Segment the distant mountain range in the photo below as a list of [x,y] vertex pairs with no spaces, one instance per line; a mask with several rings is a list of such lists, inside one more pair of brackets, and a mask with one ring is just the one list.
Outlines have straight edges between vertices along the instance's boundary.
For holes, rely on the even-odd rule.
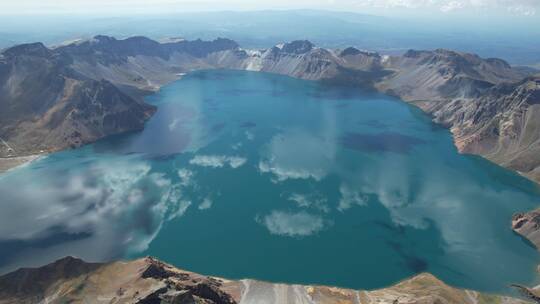
[[2,51],[0,60],[0,137],[12,147],[13,152],[5,146],[0,150],[0,156],[27,155],[79,146],[113,134],[142,129],[146,121],[156,109],[142,101],[144,96],[179,78],[181,74],[200,69],[233,69],[269,72],[305,79],[358,86],[391,94],[418,106],[431,115],[435,121],[451,129],[459,151],[481,155],[497,163],[521,173],[536,181],[540,181],[540,76],[530,75],[531,70],[515,69],[502,60],[442,49],[431,51],[419,51],[411,50],[400,56],[388,56],[351,47],[340,49],[319,48],[309,41],[299,40],[261,50],[246,50],[230,39],[185,41],[181,39],[160,43],[144,37],[133,37],[121,40],[106,36],[97,36],[91,39],[78,41],[50,49],[39,43],[19,45]]
[[[125,303],[148,304],[238,304],[257,303],[283,304],[291,303],[334,304],[416,303],[433,304],[443,303],[452,304],[486,304],[490,303],[525,304],[530,302],[515,298],[485,294],[469,290],[464,290],[451,287],[427,273],[420,274],[387,288],[370,291],[345,289],[335,287],[298,285],[271,283],[248,279],[240,280],[230,280],[202,275],[179,269],[149,257],[126,262],[98,263],[88,263],[72,257],[66,257],[48,265],[38,268],[23,268],[0,277],[0,304],[63,303]],[[534,290],[518,287],[531,300],[535,300]]]
[[345,48],[352,45],[386,54],[397,55],[405,52],[409,49],[427,49],[444,48],[476,53],[483,57],[494,57],[503,58],[514,65],[525,65],[540,64],[540,20],[534,16],[520,18],[515,16],[509,20],[476,15],[459,19],[453,14],[444,14],[440,16],[431,16],[415,17],[405,15],[377,16],[362,13],[304,9],[295,10],[216,11],[212,12],[183,12],[173,11],[169,14],[141,14],[116,16],[84,14],[62,15],[3,15],[0,19],[0,48],[31,41],[40,41],[47,45],[56,45],[64,41],[79,38],[90,38],[99,34],[125,38],[136,35],[143,35],[159,41],[162,37],[182,37],[189,40],[197,39],[212,40],[218,37],[227,37],[234,40],[246,48],[268,48],[279,42],[307,39],[322,47],[329,48]]

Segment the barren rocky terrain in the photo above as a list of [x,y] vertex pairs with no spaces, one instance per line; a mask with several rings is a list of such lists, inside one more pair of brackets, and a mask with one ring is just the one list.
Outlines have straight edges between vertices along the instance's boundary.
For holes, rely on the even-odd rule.
[[[122,261],[102,264],[90,263],[71,257],[67,257],[42,267],[21,269],[0,277],[0,303],[136,303],[140,304],[155,303],[218,303],[222,304],[245,303],[353,303],[357,304],[380,303],[397,304],[414,303],[433,304],[437,303],[474,304],[492,303],[511,304],[530,303],[521,299],[480,293],[475,291],[454,288],[426,273],[418,275],[387,288],[371,291],[344,289],[335,287],[298,285],[271,283],[248,279],[240,280],[231,280],[206,276],[179,269],[149,257],[126,262]],[[524,293],[533,300],[534,294],[532,290],[524,289]]]

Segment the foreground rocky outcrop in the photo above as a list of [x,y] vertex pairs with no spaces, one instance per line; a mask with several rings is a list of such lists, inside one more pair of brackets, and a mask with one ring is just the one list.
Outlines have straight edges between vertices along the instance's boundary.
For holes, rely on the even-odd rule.
[[395,304],[400,303],[454,303],[458,304],[489,303],[529,303],[525,300],[501,296],[483,294],[474,291],[457,289],[449,286],[429,274],[421,274],[388,288],[371,291],[361,291],[331,287],[278,284],[251,280],[230,280],[202,275],[178,269],[172,266],[151,258],[144,258],[131,261],[100,264],[96,263],[87,263],[77,258],[67,257],[40,268],[20,269],[0,277],[0,303],[134,303],[142,304],[155,303],[214,303],[218,304],[247,303],[354,303],[358,304],[379,303]]

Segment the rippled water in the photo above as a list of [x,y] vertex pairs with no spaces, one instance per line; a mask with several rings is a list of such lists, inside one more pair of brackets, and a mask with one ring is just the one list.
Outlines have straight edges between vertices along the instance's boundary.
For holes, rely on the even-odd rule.
[[68,254],[94,260],[152,255],[189,270],[232,278],[248,277],[274,281],[326,284],[357,288],[375,288],[385,286],[417,273],[427,271],[454,285],[490,291],[508,292],[508,283],[536,283],[535,268],[539,261],[537,251],[509,229],[513,212],[534,209],[540,201],[540,193],[533,183],[477,157],[457,154],[448,131],[435,125],[420,111],[393,98],[348,87],[337,87],[261,73],[222,71],[194,72],[147,99],[160,108],[142,132],[114,137],[80,149],[53,154],[32,164],[0,176],[0,271],[4,272],[22,265],[39,265]]

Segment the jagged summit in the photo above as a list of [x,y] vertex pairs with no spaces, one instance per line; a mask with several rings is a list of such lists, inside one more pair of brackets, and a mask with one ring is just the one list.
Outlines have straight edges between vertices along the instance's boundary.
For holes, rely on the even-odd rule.
[[51,57],[52,53],[42,42],[38,42],[36,43],[31,43],[14,46],[3,51],[2,54],[6,57],[12,57],[25,55],[26,56],[47,57]]
[[348,47],[340,52],[340,56],[351,56],[358,55],[362,53],[363,52],[358,49],[353,47]]
[[310,51],[314,48],[314,44],[307,40],[298,40],[287,43],[286,42],[280,50],[286,53],[299,54],[304,54]]
[[[95,270],[101,265],[96,263],[89,263],[85,262],[80,259],[69,256],[67,256],[45,266],[37,268],[21,268],[15,271],[0,277],[0,295],[10,293],[12,297],[29,297],[30,299],[38,301],[39,296],[35,297],[34,296],[46,293],[50,288],[60,281],[69,280]],[[0,303],[5,299],[2,295]]]
[[363,55],[364,56],[368,56],[380,59],[380,54],[376,52],[363,50],[358,49],[354,47],[349,47],[340,51],[339,54],[340,57],[353,56]]
[[[408,50],[402,57],[409,58],[423,59],[426,63],[433,64],[444,62],[453,65],[461,70],[466,70],[467,66],[490,66],[492,69],[511,70],[511,66],[504,60],[496,58],[482,58],[475,54],[439,48],[432,51],[426,50]],[[507,78],[507,75],[502,76]]]
[[92,40],[96,42],[105,42],[116,41],[117,39],[113,37],[105,35],[97,35],[93,37]]

